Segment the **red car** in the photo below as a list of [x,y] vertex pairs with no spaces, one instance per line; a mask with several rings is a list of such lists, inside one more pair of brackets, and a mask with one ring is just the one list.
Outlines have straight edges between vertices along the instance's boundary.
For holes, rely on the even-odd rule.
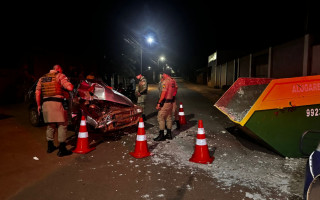
[[[73,125],[73,127],[79,127],[81,118],[82,115],[86,116],[86,123],[95,129],[103,132],[107,132],[121,129],[135,125],[137,125],[142,114],[142,108],[136,105],[128,98],[122,94],[114,90],[103,82],[96,80],[83,80],[75,87],[74,91],[69,93],[70,97],[66,101],[64,105],[68,107],[69,120],[69,124]],[[29,118],[32,125],[37,126],[43,123],[42,115],[38,116],[36,107],[34,91],[36,90],[34,85],[27,95],[27,98],[32,99],[29,108]]]

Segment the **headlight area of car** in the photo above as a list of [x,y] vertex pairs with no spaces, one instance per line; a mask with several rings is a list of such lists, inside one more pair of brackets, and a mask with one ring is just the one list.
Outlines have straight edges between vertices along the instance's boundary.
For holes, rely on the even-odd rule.
[[87,123],[94,127],[95,128],[97,128],[98,127],[100,123],[91,117],[92,116],[87,115]]
[[142,109],[138,108],[135,109],[136,113],[137,114],[138,114],[142,113]]
[[102,128],[106,127],[105,126],[110,124],[111,122],[112,124],[112,121],[108,115],[104,117],[99,118],[101,119],[96,120],[90,116],[88,114],[87,117],[87,123],[91,125],[93,127],[97,129]]
[[107,126],[113,122],[111,119],[110,115],[106,115],[102,117],[101,117],[99,121],[97,123],[96,128],[103,128]]
[[137,105],[134,105],[133,114],[136,115],[142,114],[143,110],[141,109],[143,108]]

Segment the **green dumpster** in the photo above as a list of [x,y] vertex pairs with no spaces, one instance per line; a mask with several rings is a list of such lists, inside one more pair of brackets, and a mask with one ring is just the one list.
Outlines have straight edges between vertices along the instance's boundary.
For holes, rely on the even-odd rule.
[[226,115],[241,128],[244,132],[272,149],[284,157],[302,157],[314,151],[320,139],[320,75],[315,76],[309,76],[277,79],[259,78],[239,78],[223,95],[214,105],[217,108]]

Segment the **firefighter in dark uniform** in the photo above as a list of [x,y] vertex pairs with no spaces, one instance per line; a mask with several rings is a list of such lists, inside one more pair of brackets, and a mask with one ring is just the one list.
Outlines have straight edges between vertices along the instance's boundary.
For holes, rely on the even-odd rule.
[[[160,129],[158,137],[154,138],[155,141],[163,141],[166,139],[172,139],[171,128],[172,130],[172,121],[173,101],[173,96],[175,92],[176,82],[170,77],[171,75],[171,71],[172,70],[168,69],[163,72],[163,77],[162,88],[160,98],[157,104],[156,108],[158,111],[158,115],[157,117],[159,125],[159,129]],[[166,125],[167,127],[167,133],[168,134],[164,135],[164,132]]]
[[[51,153],[58,148],[54,146],[54,134],[57,126],[58,128],[58,134],[59,150],[57,154],[60,157],[72,154],[72,152],[66,149],[66,137],[68,121],[67,118],[67,112],[63,106],[63,100],[66,95],[66,91],[72,91],[73,87],[68,78],[62,73],[62,69],[60,65],[54,65],[53,69],[42,77],[38,81],[36,89],[36,100],[39,114],[42,106],[44,122],[47,123],[46,138],[48,143],[48,147],[47,152]],[[41,102],[43,103],[41,107]]]
[[145,104],[148,88],[147,80],[146,79],[143,75],[140,74],[135,77],[139,80],[138,86],[137,97],[138,95],[137,104],[142,107],[143,111],[142,116],[144,121],[146,121],[145,112]]

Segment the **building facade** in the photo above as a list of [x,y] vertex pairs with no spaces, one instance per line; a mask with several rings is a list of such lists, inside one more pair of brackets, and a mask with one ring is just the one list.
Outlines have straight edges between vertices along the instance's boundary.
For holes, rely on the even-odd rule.
[[307,34],[302,37],[295,40],[290,41],[286,43],[270,47],[267,49],[241,56],[233,56],[228,58],[229,52],[221,52],[217,51],[208,57],[208,74],[207,85],[211,87],[218,88],[229,87],[240,77],[278,78],[286,78],[303,76],[318,75],[320,74],[320,41],[310,34]]

